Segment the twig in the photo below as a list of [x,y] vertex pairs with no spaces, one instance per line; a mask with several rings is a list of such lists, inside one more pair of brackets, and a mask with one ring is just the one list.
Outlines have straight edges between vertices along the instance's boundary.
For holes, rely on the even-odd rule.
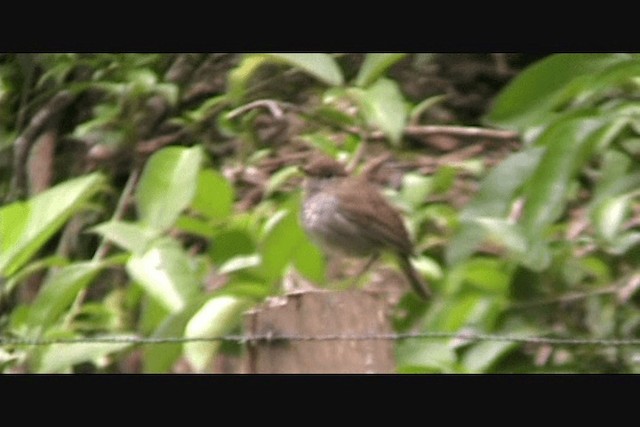
[[[508,140],[516,139],[520,136],[517,132],[508,130],[484,128],[480,127],[466,126],[434,125],[407,125],[404,130],[404,134],[407,136],[420,137],[436,135],[444,135],[462,137],[478,137]],[[384,132],[377,130],[370,133],[369,138],[378,140],[386,138]],[[357,132],[357,129],[350,129],[351,132]]]
[[[136,167],[129,176],[112,216],[111,221],[118,220],[123,217],[127,204],[140,175],[140,169]],[[103,237],[91,261],[98,261],[104,258],[109,249],[107,240]]]
[[26,164],[29,152],[36,138],[39,134],[54,116],[69,105],[77,97],[69,91],[64,90],[53,96],[32,118],[28,125],[19,137],[14,142],[13,178],[9,197],[9,201],[14,200],[25,194],[27,182]]
[[[140,172],[138,168],[137,168],[132,171],[129,177],[117,204],[111,219],[111,221],[121,219],[126,208],[129,197],[132,192]],[[64,318],[62,322],[66,329],[75,316],[80,311],[80,306],[87,293],[87,288],[85,287],[78,292],[70,308]],[[97,262],[103,259],[109,250],[111,244],[103,236],[97,248],[92,259],[93,262]]]
[[136,145],[136,152],[141,155],[148,154],[154,152],[163,147],[172,143],[188,134],[188,130],[182,129],[170,134],[157,137],[142,141]]
[[620,290],[620,287],[616,285],[612,285],[605,288],[588,292],[579,292],[571,293],[557,297],[544,299],[533,301],[512,304],[508,309],[516,310],[530,308],[545,305],[564,303],[576,301],[598,295],[615,294]]
[[227,116],[230,120],[246,112],[257,108],[264,107],[268,109],[271,114],[274,118],[279,119],[283,117],[283,112],[281,106],[285,106],[288,105],[274,100],[266,99],[262,99],[251,102],[235,109],[228,113]]
[[496,139],[505,139],[509,140],[518,138],[520,136],[517,132],[508,130],[484,128],[480,127],[464,126],[434,125],[410,125],[405,128],[405,134],[409,136],[420,136],[445,135],[467,137],[480,137]]

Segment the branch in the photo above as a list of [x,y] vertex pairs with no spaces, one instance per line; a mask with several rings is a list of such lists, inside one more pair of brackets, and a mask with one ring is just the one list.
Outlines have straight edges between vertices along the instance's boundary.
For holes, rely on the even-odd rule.
[[17,199],[26,193],[27,177],[26,168],[26,164],[30,150],[36,138],[55,115],[64,109],[77,97],[69,91],[65,90],[57,93],[34,115],[28,125],[14,143],[14,148],[13,171],[14,175],[11,186],[9,201]]
[[281,105],[286,105],[274,100],[264,99],[262,100],[257,100],[244,105],[233,110],[227,114],[228,119],[232,119],[250,110],[262,107],[267,108],[271,114],[274,118],[279,119],[283,116]]

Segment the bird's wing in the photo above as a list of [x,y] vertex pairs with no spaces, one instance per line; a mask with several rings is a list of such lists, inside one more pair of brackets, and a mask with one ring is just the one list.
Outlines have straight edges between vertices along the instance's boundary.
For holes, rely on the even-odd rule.
[[[370,238],[382,245],[398,251],[403,254],[412,254],[412,244],[405,226],[399,214],[383,196],[369,183],[360,179],[359,192],[349,191],[347,195],[343,186],[337,189],[342,195],[339,199],[343,209],[339,209],[340,213],[348,220],[352,222],[362,229],[371,229]],[[375,210],[370,210],[367,206],[375,206]]]

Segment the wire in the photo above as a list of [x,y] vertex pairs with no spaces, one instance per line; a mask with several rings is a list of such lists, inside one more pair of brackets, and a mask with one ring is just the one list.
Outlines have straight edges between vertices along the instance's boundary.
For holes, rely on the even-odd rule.
[[640,346],[640,339],[601,339],[579,338],[559,338],[549,337],[504,335],[464,332],[423,332],[419,333],[383,333],[361,334],[335,334],[313,335],[278,334],[230,335],[207,337],[150,337],[128,336],[103,336],[72,338],[51,338],[37,339],[0,337],[0,346],[41,346],[59,344],[82,344],[119,343],[136,345],[179,344],[194,342],[210,342],[223,341],[244,344],[271,343],[281,341],[360,341],[381,340],[434,339],[455,338],[466,341],[483,341],[506,342],[534,344],[548,344],[578,346],[600,346],[607,347]]

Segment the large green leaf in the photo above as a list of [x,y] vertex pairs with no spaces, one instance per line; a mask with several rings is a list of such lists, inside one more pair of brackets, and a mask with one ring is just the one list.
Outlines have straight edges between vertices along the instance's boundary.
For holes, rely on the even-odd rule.
[[528,127],[534,126],[541,123],[549,117],[549,113],[583,91],[588,90],[593,80],[592,75],[617,63],[630,60],[633,56],[625,54],[557,54],[548,57],[531,66],[517,76],[497,97],[490,113],[485,117],[485,121],[489,124],[521,131]]
[[[239,65],[228,73],[227,90],[227,95],[231,102],[235,104],[240,103],[245,96],[247,91],[247,87],[250,80],[255,71],[265,63],[269,59],[266,55],[260,54],[252,54],[243,57]],[[220,117],[224,117],[222,114]]]
[[[148,345],[143,348],[144,359],[143,360],[143,369],[145,373],[165,373],[169,372],[182,353],[183,344],[167,342]],[[182,337],[186,326],[189,321],[208,299],[202,296],[189,303],[181,310],[166,317],[152,334],[151,338],[158,339],[178,337]]]
[[294,211],[290,210],[284,210],[282,215],[277,216],[278,222],[271,222],[265,226],[268,230],[265,234],[264,238],[259,246],[262,259],[261,271],[267,280],[277,280],[282,274],[286,266],[294,260],[304,236]]
[[[253,301],[226,295],[214,297],[208,300],[187,323],[185,333],[185,338],[210,338],[222,336],[228,333],[238,325],[242,319],[242,314],[252,305]],[[222,342],[218,341],[200,341],[188,342],[184,344],[184,355],[197,372],[205,371],[215,356]]]
[[484,373],[502,357],[519,346],[516,342],[500,341],[484,341],[475,344],[469,349],[465,353],[461,361],[462,365],[467,369],[469,373]]
[[621,230],[622,222],[627,219],[627,215],[630,210],[631,194],[625,194],[620,196],[614,197],[606,200],[595,209],[593,217],[595,228],[599,236],[610,243],[618,234]]
[[76,262],[76,263],[63,267],[49,276],[42,286],[30,308],[27,324],[30,329],[37,335],[45,328],[52,325],[58,320],[60,316],[72,303],[80,291],[89,285],[91,282],[104,267],[104,263],[94,262]]
[[455,370],[456,356],[454,349],[446,340],[405,340],[399,342],[396,348],[396,357],[398,364],[398,371],[401,373],[450,373]]
[[389,79],[381,78],[365,90],[359,91],[353,90],[353,92],[360,103],[364,117],[370,125],[377,127],[390,139],[392,143],[397,144],[402,136],[407,118],[407,109],[404,98],[396,82]]
[[460,214],[461,227],[446,248],[446,255],[447,263],[454,264],[462,261],[472,254],[487,237],[489,231],[484,227],[477,226],[476,220],[480,218],[503,218],[507,215],[517,193],[535,170],[545,150],[543,147],[532,147],[510,156],[493,169],[482,181],[479,190],[472,201],[464,208]]
[[[42,352],[36,371],[38,373],[58,373],[65,372],[75,365],[86,362],[92,362],[100,364],[100,359],[112,353],[120,351],[132,345],[130,342],[114,342],[82,343],[67,343],[53,344],[49,346]],[[120,339],[131,339],[135,337],[130,335],[107,336],[115,340]]]
[[233,187],[222,174],[212,169],[204,169],[199,174],[197,184],[197,190],[192,205],[194,209],[212,219],[223,219],[229,216],[232,212],[235,195]]
[[269,55],[273,57],[284,61],[303,70],[327,84],[331,86],[338,86],[344,84],[344,78],[338,65],[331,55],[320,53],[278,53]]
[[94,173],[89,175],[67,181],[37,195],[25,202],[17,202],[0,208],[0,275],[11,276],[27,262],[70,217],[81,210],[85,205],[104,185],[104,176],[98,173]]
[[360,68],[357,76],[355,82],[356,85],[362,87],[366,87],[378,78],[391,66],[407,55],[403,53],[370,53],[365,56],[364,61]]
[[173,313],[181,310],[190,299],[199,294],[200,286],[194,267],[189,256],[177,242],[168,238],[163,238],[153,243],[151,247],[145,252],[140,254],[134,252],[126,265],[126,269],[131,276],[143,289],[147,293],[166,309]]
[[145,166],[135,195],[136,205],[140,218],[143,223],[159,230],[165,230],[172,226],[180,214],[193,200],[198,184],[198,178],[203,155],[200,146],[195,146],[191,148],[175,147],[167,147],[153,154]]
[[159,231],[149,227],[142,223],[136,223],[113,220],[101,224],[92,228],[91,231],[95,232],[118,245],[128,251],[136,253],[140,253],[144,252],[152,240],[159,236]]
[[516,193],[536,169],[545,150],[543,147],[531,147],[510,156],[498,165],[482,180],[479,190],[473,199],[463,210],[460,215],[461,221],[482,217],[502,217],[508,213]]
[[545,152],[537,168],[524,188],[525,205],[521,219],[521,223],[529,236],[540,235],[540,230],[557,219],[564,212],[570,182],[583,162],[589,157],[588,153],[594,144],[592,137],[600,134],[596,132],[603,125],[600,119],[578,117],[559,121],[548,128],[536,141],[536,145],[547,147]]

